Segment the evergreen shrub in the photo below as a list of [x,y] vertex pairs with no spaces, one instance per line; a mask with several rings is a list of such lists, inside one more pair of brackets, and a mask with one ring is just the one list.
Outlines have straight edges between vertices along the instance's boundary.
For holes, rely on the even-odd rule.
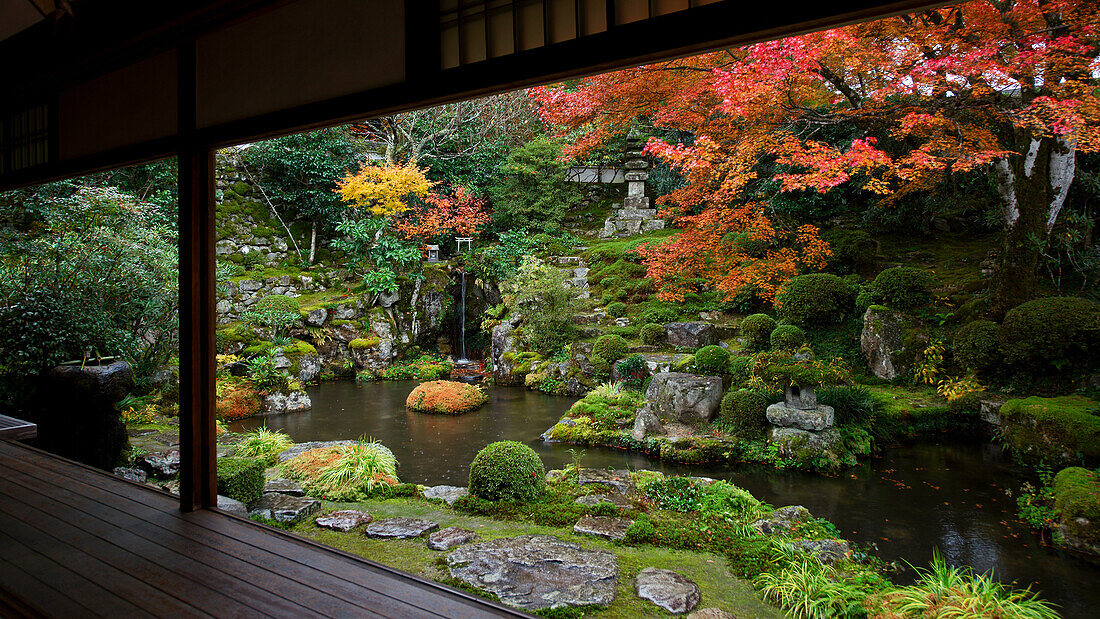
[[935,277],[928,271],[911,267],[899,266],[886,269],[879,273],[874,280],[871,288],[875,303],[882,304],[895,309],[906,311],[912,311],[929,305],[933,302],[932,290],[936,283]]
[[473,496],[490,501],[531,501],[541,496],[546,490],[545,469],[540,457],[528,446],[515,441],[503,441],[490,444],[477,453],[471,465],[469,480],[469,491]]
[[841,323],[854,307],[855,291],[852,286],[837,275],[825,273],[815,273],[795,277],[788,281],[776,296],[776,303],[780,316],[796,324],[806,326],[824,326]]
[[1000,354],[998,350],[998,334],[999,328],[997,324],[988,320],[977,320],[968,323],[959,328],[954,334],[952,350],[954,358],[958,365],[972,371],[983,372],[994,366],[1000,358]]
[[224,457],[217,460],[217,490],[218,494],[240,501],[247,504],[261,497],[263,493],[265,465],[262,461],[248,458],[242,458]]
[[741,355],[731,355],[727,373],[731,376],[732,386],[736,387],[743,386],[751,377],[752,357]]
[[626,311],[626,305],[622,302],[616,301],[606,305],[606,312],[613,317],[621,317],[625,315]]
[[1007,314],[998,332],[999,347],[1007,362],[1029,372],[1047,373],[1067,367],[1073,370],[1086,370],[1097,366],[1100,349],[1100,303],[1077,297],[1051,297],[1030,301],[1010,310]]
[[716,345],[710,345],[700,348],[695,354],[695,366],[696,370],[703,374],[710,375],[721,375],[725,373],[728,368],[729,360],[730,355],[728,351],[721,347]]
[[770,336],[770,344],[773,349],[790,350],[799,349],[806,341],[806,334],[802,329],[794,325],[778,325],[772,332]]
[[753,314],[744,318],[740,324],[740,329],[742,336],[746,338],[748,346],[752,349],[757,350],[761,350],[767,348],[770,343],[770,335],[776,326],[776,321],[771,317],[765,314]]
[[655,323],[648,323],[643,326],[640,332],[641,340],[648,345],[660,345],[665,343],[666,331],[664,325]]
[[763,394],[755,390],[743,389],[729,391],[722,399],[720,409],[719,424],[742,437],[753,438],[761,436],[764,432],[768,424],[765,414],[769,402]]
[[609,334],[599,337],[594,344],[590,360],[597,371],[605,375],[609,373],[614,362],[625,356],[630,347],[627,342],[622,336]]

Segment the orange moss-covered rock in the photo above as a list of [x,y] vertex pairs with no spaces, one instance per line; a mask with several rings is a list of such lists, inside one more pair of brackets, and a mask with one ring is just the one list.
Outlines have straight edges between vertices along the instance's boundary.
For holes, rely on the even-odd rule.
[[422,383],[413,390],[408,397],[406,403],[407,407],[415,411],[442,414],[461,414],[475,410],[481,407],[489,398],[479,387],[461,382],[440,380]]

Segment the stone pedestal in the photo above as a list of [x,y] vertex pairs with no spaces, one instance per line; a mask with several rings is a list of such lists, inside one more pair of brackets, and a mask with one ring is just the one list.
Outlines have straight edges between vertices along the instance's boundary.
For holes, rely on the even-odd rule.
[[605,222],[604,229],[599,233],[600,238],[627,237],[664,228],[666,223],[657,217],[657,210],[651,207],[649,199],[645,194],[645,182],[648,177],[648,164],[643,151],[644,145],[640,137],[631,135],[628,139],[627,151],[624,153],[626,173],[627,195],[621,208],[617,209]]

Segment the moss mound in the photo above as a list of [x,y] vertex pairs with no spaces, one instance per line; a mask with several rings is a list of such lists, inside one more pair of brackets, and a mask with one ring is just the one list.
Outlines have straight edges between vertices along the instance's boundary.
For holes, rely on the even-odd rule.
[[455,381],[437,380],[423,383],[414,388],[407,398],[406,405],[409,409],[420,412],[443,414],[460,414],[470,412],[479,408],[488,400],[488,396],[478,387],[470,384]]
[[766,409],[769,403],[763,394],[749,389],[740,389],[728,392],[723,398],[720,407],[719,425],[730,431],[747,438],[753,438],[762,436],[767,426]]
[[478,452],[471,464],[469,480],[469,490],[472,495],[481,499],[492,501],[508,500],[513,501],[531,501],[544,494],[546,487],[545,468],[540,458],[530,447],[514,441],[502,441],[490,444]]
[[1009,311],[1006,315],[998,334],[1000,349],[1008,363],[1028,372],[1051,373],[1066,368],[1081,371],[1097,366],[1100,362],[1097,358],[1100,351],[1100,304],[1086,299],[1074,297],[1050,297],[1027,302]]
[[640,331],[640,337],[645,344],[650,345],[661,345],[665,343],[666,331],[663,325],[655,323],[648,323],[643,326]]
[[707,375],[717,376],[727,373],[729,361],[730,356],[728,351],[719,346],[713,345],[709,345],[701,348],[695,353],[695,368],[700,372]]
[[599,337],[594,344],[590,360],[597,371],[603,375],[607,375],[616,361],[625,356],[629,349],[627,341],[622,336],[609,334]]
[[1076,463],[1093,464],[1100,463],[1100,415],[1096,414],[1098,403],[1085,397],[1071,396],[1044,398],[1034,396],[1029,398],[1008,400],[1001,408],[1002,434],[1005,441],[1020,454],[1029,460],[1068,464]]
[[999,328],[994,322],[987,320],[976,320],[961,327],[954,335],[952,350],[956,362],[962,367],[972,371],[985,371],[993,367],[1000,358],[1000,354],[998,350],[998,332]]
[[826,326],[842,322],[854,310],[855,290],[845,280],[834,274],[817,273],[793,277],[776,296],[776,303],[780,316],[794,323],[805,326]]
[[790,350],[800,348],[806,341],[806,336],[804,331],[800,328],[794,325],[779,325],[773,331],[770,336],[770,344],[773,349]]

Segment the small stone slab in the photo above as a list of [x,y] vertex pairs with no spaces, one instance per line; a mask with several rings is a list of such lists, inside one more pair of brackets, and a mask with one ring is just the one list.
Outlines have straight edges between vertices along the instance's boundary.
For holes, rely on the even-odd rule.
[[362,525],[370,523],[374,518],[366,512],[355,510],[341,510],[326,514],[315,519],[317,526],[341,532],[347,532]]
[[835,418],[835,413],[832,407],[825,405],[821,405],[811,409],[797,408],[781,402],[767,406],[766,416],[769,423],[781,427],[788,427],[811,431],[820,431],[825,430],[833,426]]
[[629,519],[604,516],[583,516],[576,524],[573,530],[575,534],[596,536],[614,540],[621,540],[625,538],[626,531],[634,521]]
[[454,547],[477,540],[477,535],[472,531],[458,527],[449,527],[434,532],[430,534],[427,542],[427,547],[432,550],[441,551],[449,550]]
[[608,486],[620,494],[627,495],[631,493],[633,489],[633,483],[629,470],[623,470],[581,468],[578,474],[578,482],[580,485],[591,484],[596,484]]
[[244,518],[247,518],[249,514],[247,508],[243,502],[221,495],[217,495],[217,508],[224,512]]
[[369,523],[363,532],[369,537],[380,538],[403,539],[414,538],[439,528],[439,524],[427,520],[408,518],[390,518]]
[[423,496],[428,499],[441,499],[449,505],[453,505],[457,499],[468,495],[468,488],[446,485],[437,486],[425,488],[423,492]]
[[674,614],[683,614],[691,611],[699,602],[701,598],[701,593],[698,586],[690,579],[673,571],[650,567],[642,570],[635,579],[635,593],[640,597]]
[[257,516],[267,518],[282,523],[295,523],[318,510],[321,504],[318,500],[306,497],[295,497],[278,493],[268,493],[248,506],[248,513],[250,517]]
[[587,550],[576,544],[549,535],[524,535],[511,538],[503,538],[461,547],[446,556],[450,575],[474,587],[497,595],[503,603],[528,611],[569,606],[595,605],[608,606],[614,601],[617,591],[618,562],[614,553],[601,550]]
[[606,503],[614,505],[622,509],[630,507],[630,502],[621,495],[616,493],[610,494],[595,494],[578,497],[575,501],[575,504],[589,506],[594,506]]
[[849,556],[850,550],[850,546],[848,542],[844,540],[834,539],[827,539],[825,540],[802,540],[792,543],[795,547],[810,553],[822,564],[831,565]]
[[278,478],[269,480],[265,483],[264,490],[265,493],[279,493],[297,497],[304,496],[303,488],[296,482],[285,479]]
[[147,474],[142,470],[137,468],[117,467],[112,472],[119,477],[126,480],[139,483],[145,483],[147,480]]
[[810,519],[812,514],[804,507],[800,506],[788,506],[777,509],[770,515],[752,523],[750,527],[762,534],[767,535],[778,533],[787,533],[797,525]]

